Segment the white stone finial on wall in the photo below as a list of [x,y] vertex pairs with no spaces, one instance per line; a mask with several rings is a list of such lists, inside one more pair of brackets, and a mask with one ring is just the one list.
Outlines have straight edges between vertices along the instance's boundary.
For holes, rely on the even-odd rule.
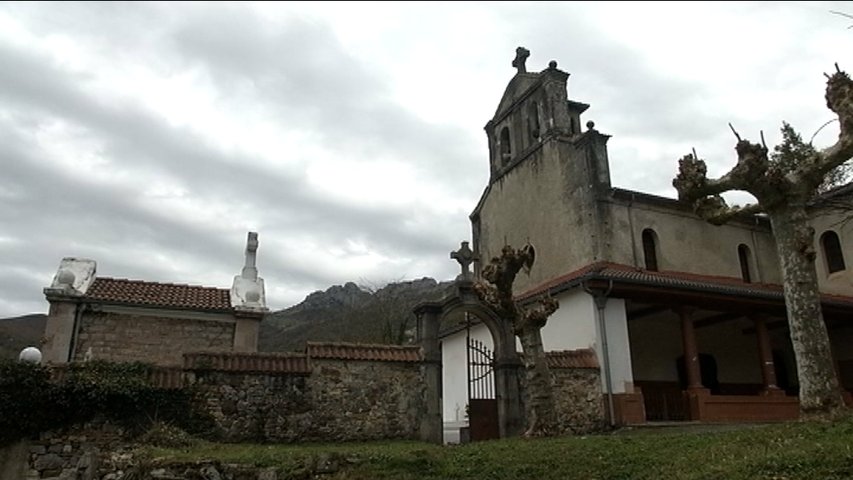
[[258,272],[256,266],[256,260],[258,245],[258,233],[249,231],[245,253],[245,262],[242,270],[241,275],[235,276],[231,291],[231,300],[232,306],[239,309],[257,311],[266,311],[264,285],[263,279],[258,276]]
[[96,268],[96,261],[83,258],[66,257],[61,260],[60,265],[54,277],[50,286],[43,290],[46,295],[52,294],[57,295],[80,296],[84,295],[95,278]]
[[258,276],[256,265],[256,254],[258,246],[257,233],[255,232],[249,232],[248,235],[245,257],[245,262],[241,276],[246,279],[257,280]]

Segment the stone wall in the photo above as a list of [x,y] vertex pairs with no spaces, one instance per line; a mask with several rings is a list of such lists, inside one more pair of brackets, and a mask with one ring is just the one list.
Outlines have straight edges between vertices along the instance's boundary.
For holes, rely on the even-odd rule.
[[122,430],[116,426],[101,422],[94,422],[67,429],[43,433],[37,438],[20,444],[27,445],[28,453],[24,477],[8,480],[80,480],[119,478],[122,472],[116,469],[111,460],[121,457],[130,448],[124,443]]
[[164,366],[182,365],[184,353],[193,351],[232,350],[235,324],[233,322],[184,319],[106,312],[87,312],[82,315],[78,339],[74,354],[74,361],[84,360],[87,351],[91,348],[93,358],[101,360],[116,361],[139,361]]
[[598,369],[578,368],[552,368],[551,373],[554,380],[555,396],[559,422],[567,432],[576,433],[587,433],[601,430],[605,421],[605,415],[600,376]]
[[[606,418],[599,370],[595,368],[571,368],[550,366],[550,370],[553,381],[554,393],[560,431],[565,434],[581,434],[599,431],[604,428]],[[524,369],[520,369],[520,385],[522,404],[526,396],[526,382]],[[523,409],[526,416],[526,405]],[[528,423],[525,417],[524,424]]]
[[[227,363],[217,360],[208,368],[191,370],[192,383],[203,400],[207,410],[217,421],[223,441],[289,442],[306,441],[328,442],[387,439],[417,439],[422,415],[426,408],[422,365],[420,361],[381,360],[365,358],[310,358],[310,368],[304,371],[293,356],[287,357],[289,363],[278,368],[252,369],[247,355],[245,361]],[[272,355],[256,355],[251,357],[269,363]],[[219,355],[224,359],[233,355]]]

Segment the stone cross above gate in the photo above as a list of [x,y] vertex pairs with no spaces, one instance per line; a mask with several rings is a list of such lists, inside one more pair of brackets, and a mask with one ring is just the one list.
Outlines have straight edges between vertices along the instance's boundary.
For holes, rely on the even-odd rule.
[[461,274],[457,276],[457,280],[467,280],[469,281],[473,279],[473,275],[468,266],[479,259],[469,247],[469,242],[463,240],[459,249],[450,253],[450,258],[455,260],[461,265]]

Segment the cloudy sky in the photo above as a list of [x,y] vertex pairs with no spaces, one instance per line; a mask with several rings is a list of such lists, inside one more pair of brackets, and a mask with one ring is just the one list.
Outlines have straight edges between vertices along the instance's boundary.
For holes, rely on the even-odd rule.
[[[247,231],[259,231],[258,269],[266,281],[268,305],[275,310],[295,304],[310,292],[348,281],[374,284],[426,276],[450,280],[458,270],[447,254],[470,236],[469,216],[489,177],[484,128],[514,71],[510,64],[518,45],[529,48],[528,70],[541,71],[553,59],[570,74],[569,97],[592,105],[583,118],[608,135],[612,180],[616,186],[669,196],[678,158],[694,147],[709,161],[710,174],[721,174],[732,164],[734,140],[726,124],[731,121],[745,137],[757,138],[760,129],[775,144],[782,119],[793,123],[807,138],[832,117],[823,100],[824,76],[836,63],[853,70],[853,21],[829,11],[853,12],[850,2],[673,4],[613,3],[291,3],[277,4],[0,3],[0,317],[48,310],[42,293],[64,256],[96,259],[100,276],[227,287],[241,268]],[[838,130],[829,125],[814,139],[819,146],[829,144]]]

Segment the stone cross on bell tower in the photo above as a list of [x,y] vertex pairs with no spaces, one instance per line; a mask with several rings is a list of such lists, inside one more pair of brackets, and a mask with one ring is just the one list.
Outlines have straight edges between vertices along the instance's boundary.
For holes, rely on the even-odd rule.
[[470,264],[478,260],[477,256],[474,253],[469,247],[469,242],[463,240],[459,249],[450,253],[450,258],[455,260],[461,265],[461,272],[459,276],[457,276],[457,280],[472,280],[473,278],[472,272],[468,269]]
[[516,56],[512,63],[513,67],[517,68],[518,73],[525,73],[527,72],[525,63],[530,54],[529,50],[523,47],[518,47],[516,50]]

